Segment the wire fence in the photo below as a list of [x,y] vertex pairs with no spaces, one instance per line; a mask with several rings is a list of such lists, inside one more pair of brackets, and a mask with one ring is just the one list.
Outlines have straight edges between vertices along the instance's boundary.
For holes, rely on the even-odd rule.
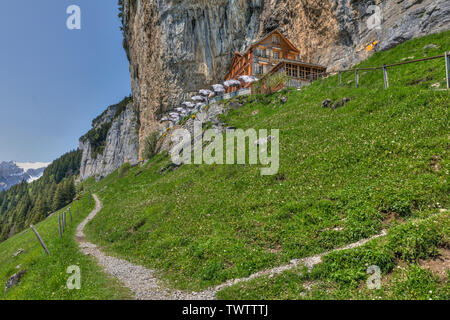
[[[58,228],[59,239],[62,240],[68,224],[73,222],[74,218],[79,216],[80,212],[80,207],[83,212],[84,206],[79,200],[76,200],[65,210],[61,213],[60,211],[57,216],[58,221],[57,230]],[[50,252],[43,239],[34,225],[30,225],[30,228],[34,233],[37,239],[43,248],[47,255],[50,255]],[[94,204],[94,200],[90,192],[88,195],[89,198],[88,203],[88,208]],[[70,211],[74,205],[77,210]],[[52,213],[49,217],[53,215]],[[29,240],[27,243],[31,241]]]
[[[301,88],[307,86],[316,81],[321,81],[323,87],[330,88],[343,88],[341,87],[366,88],[383,87],[386,89],[392,86],[401,86],[414,85],[438,80],[431,76],[427,76],[423,78],[418,77],[417,70],[403,70],[403,74],[400,73],[398,67],[410,64],[425,62],[444,58],[446,86],[450,89],[450,52],[445,52],[444,54],[436,56],[373,67],[364,67],[339,70],[334,72],[312,73],[301,78],[284,77],[287,78],[284,84],[278,84],[272,88],[269,84],[265,91],[268,93],[275,92],[287,87]],[[186,112],[184,116],[176,121],[165,124],[160,130],[159,135],[162,136],[169,128],[200,111],[204,105],[244,95],[250,95],[256,93],[255,86],[262,81],[260,80],[253,84],[253,89],[245,87],[237,89],[230,93],[226,93],[207,100],[204,104]],[[428,71],[435,76],[434,70],[439,67],[439,63],[435,63]],[[279,70],[284,74],[285,70]],[[440,83],[436,87],[440,87]],[[394,71],[395,67],[398,70]],[[272,76],[277,76],[277,73]]]
[[[438,80],[430,76],[420,77],[424,75],[418,76],[416,70],[405,70],[401,71],[394,68],[401,66],[444,58],[445,76],[447,89],[450,89],[450,52],[441,55],[391,64],[386,64],[381,66],[356,68],[340,70],[333,72],[326,72],[319,75],[322,85],[329,88],[352,87],[358,88],[363,87],[373,87],[378,85],[382,85],[386,89],[393,85],[411,85]],[[427,70],[431,73],[435,71],[439,64],[437,63]],[[399,80],[401,72],[406,75],[407,80]],[[440,82],[438,86],[436,83],[436,87],[440,87]]]

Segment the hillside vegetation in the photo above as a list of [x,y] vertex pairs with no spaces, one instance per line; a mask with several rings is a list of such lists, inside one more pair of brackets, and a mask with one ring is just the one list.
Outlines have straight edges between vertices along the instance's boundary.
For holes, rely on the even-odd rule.
[[[0,299],[54,300],[103,299],[126,299],[130,298],[129,292],[121,287],[115,279],[106,276],[93,259],[82,254],[74,240],[76,226],[83,220],[94,207],[94,203],[89,194],[84,194],[79,201],[71,204],[72,223],[67,213],[67,226],[62,239],[59,239],[57,215],[68,208],[65,207],[35,226],[45,242],[50,252],[50,256],[47,256],[32,231],[28,229],[1,243],[0,244]],[[79,266],[81,271],[81,290],[67,290],[66,283],[71,274],[66,273],[68,267],[74,265]],[[6,291],[4,289],[6,281],[20,270],[24,270],[25,274],[18,285]],[[12,256],[22,248],[24,252],[15,257]]]
[[[91,240],[102,245],[109,253],[158,270],[171,286],[182,289],[200,290],[233,278],[244,277],[262,269],[287,263],[292,259],[313,255],[389,230],[388,240],[380,240],[352,253],[352,258],[343,259],[344,252],[331,256],[312,274],[330,288],[339,287],[341,278],[346,294],[330,297],[354,297],[368,275],[365,271],[366,264],[379,264],[384,276],[397,279],[392,273],[396,266],[406,264],[405,279],[401,278],[396,286],[407,286],[423,282],[442,289],[407,295],[378,293],[384,298],[448,298],[447,279],[439,279],[418,266],[419,260],[435,258],[448,244],[448,215],[439,211],[449,207],[449,187],[447,179],[449,167],[448,112],[450,103],[448,91],[432,89],[431,84],[440,83],[441,89],[445,83],[444,58],[390,69],[390,89],[384,90],[381,71],[361,75],[362,88],[351,88],[349,82],[344,88],[325,88],[320,81],[301,91],[291,90],[268,96],[240,97],[243,107],[231,110],[223,119],[227,125],[242,128],[280,129],[280,170],[276,176],[261,176],[258,166],[242,165],[186,165],[173,172],[159,173],[168,162],[168,158],[160,154],[142,168],[133,168],[120,179],[116,172],[92,187],[103,200],[104,208],[87,229]],[[436,55],[450,49],[450,31],[410,41],[387,52],[378,52],[360,66],[376,66],[400,61],[405,57],[419,58]],[[225,290],[223,298],[258,298],[265,291],[268,298],[300,298],[299,292],[304,279],[282,275],[278,290],[270,290],[259,282]],[[344,106],[336,109],[321,107],[326,98],[338,103],[344,98],[352,99]],[[338,81],[335,75],[324,83],[329,86]],[[279,96],[289,97],[284,105]],[[428,44],[435,44],[436,48],[424,49]]]
[[51,163],[45,170],[41,178],[31,183],[23,182],[14,186],[7,190],[0,192],[0,241],[4,240],[13,235],[23,230],[32,223],[37,223],[47,217],[50,213],[63,207],[71,202],[75,195],[74,177],[79,174],[81,158],[81,151],[77,150],[65,154]]
[[[92,178],[83,183],[83,190],[98,194],[104,207],[87,226],[85,231],[90,241],[99,244],[105,252],[157,270],[168,286],[179,289],[201,290],[234,278],[241,278],[263,269],[289,263],[291,259],[306,257],[331,250],[386,231],[388,235],[376,239],[359,248],[331,253],[309,272],[300,267],[273,277],[262,277],[224,289],[218,296],[224,299],[348,299],[352,298],[387,299],[450,299],[448,262],[450,245],[449,192],[448,176],[450,144],[448,138],[450,96],[448,91],[432,89],[430,85],[440,82],[442,87],[445,75],[443,59],[400,67],[390,72],[391,88],[384,91],[381,74],[366,79],[365,88],[351,88],[351,82],[342,88],[325,88],[320,81],[300,91],[289,90],[270,95],[259,95],[238,98],[244,106],[230,111],[222,117],[227,126],[261,129],[280,129],[280,170],[275,176],[261,176],[259,167],[248,165],[184,165],[175,170],[160,171],[171,161],[161,153],[142,166],[125,166],[97,183]],[[0,244],[0,281],[5,282],[20,262],[29,271],[19,285],[7,292],[4,298],[122,298],[128,295],[101,272],[91,259],[80,254],[73,239],[74,226],[91,210],[86,193],[82,199],[84,209],[60,242],[58,238],[55,215],[38,225],[54,254],[48,259],[30,232],[20,234]],[[367,66],[396,62],[405,57],[419,58],[439,54],[450,49],[450,31],[410,41],[387,52],[380,52],[361,64]],[[66,268],[73,264],[79,264],[87,278],[78,292],[65,290]],[[368,290],[365,283],[369,275],[365,270],[371,265],[378,265],[382,275],[382,289]],[[335,104],[346,98],[351,100],[336,109],[322,107],[322,102],[328,98]],[[28,251],[17,258],[10,257],[21,246]],[[325,82],[330,86],[338,81],[335,75]],[[428,44],[435,44],[437,48],[424,50]],[[281,97],[288,97],[284,104]]]

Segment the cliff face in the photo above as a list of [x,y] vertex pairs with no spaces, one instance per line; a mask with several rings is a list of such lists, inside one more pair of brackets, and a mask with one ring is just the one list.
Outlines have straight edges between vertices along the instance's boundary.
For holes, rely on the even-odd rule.
[[263,0],[230,0],[202,1],[182,0],[174,1],[134,0],[130,1],[124,0],[124,45],[130,62],[133,96],[140,110],[141,118],[140,142],[150,133],[159,128],[158,120],[161,114],[180,102],[202,87],[206,87],[223,78],[233,52],[240,50],[259,35],[259,21],[263,6]]
[[132,103],[128,103],[122,111],[118,104],[110,107],[99,117],[93,121],[92,136],[101,136],[104,129],[104,141],[91,141],[87,136],[80,138],[79,147],[82,151],[82,156],[80,172],[80,176],[82,180],[86,179],[92,176],[99,178],[104,177],[120,167],[123,163],[128,162],[133,165],[138,162],[138,115]]
[[[288,36],[301,51],[306,60],[327,66],[331,71],[341,68],[347,68],[368,57],[364,47],[375,40],[379,41],[379,50],[389,49],[407,40],[429,34],[450,29],[450,2],[446,0],[288,0],[270,0],[270,10],[265,10],[261,20],[260,29],[263,33],[278,27]],[[374,14],[378,12],[379,22]]]
[[[329,70],[350,66],[367,57],[364,46],[377,39],[380,49],[387,49],[411,38],[450,28],[450,2],[446,0],[223,0],[208,1],[204,0],[123,0],[124,44],[130,63],[133,95],[140,112],[141,127],[138,138],[141,142],[152,131],[159,129],[159,118],[162,113],[176,106],[199,89],[208,87],[212,84],[222,82],[234,52],[243,50],[250,43],[276,28],[280,29],[301,51],[304,60],[329,66]],[[377,5],[382,18],[380,28],[375,28],[372,5]]]

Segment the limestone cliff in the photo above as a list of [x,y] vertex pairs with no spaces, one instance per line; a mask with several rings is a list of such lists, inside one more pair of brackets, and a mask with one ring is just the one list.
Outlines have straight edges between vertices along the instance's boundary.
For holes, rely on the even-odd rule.
[[80,172],[80,178],[83,180],[94,175],[97,179],[104,177],[120,167],[123,163],[127,162],[133,165],[138,162],[138,114],[133,104],[129,103],[122,106],[120,104],[111,106],[101,115],[93,121],[93,128],[84,136],[80,138],[79,147],[82,151],[82,156]]
[[[223,0],[119,0],[123,7],[124,46],[129,60],[133,95],[140,112],[140,126],[139,138],[141,142],[150,133],[159,128],[159,118],[162,113],[176,106],[191,94],[201,88],[208,88],[212,83],[222,82],[234,52],[242,50],[250,43],[278,27],[300,49],[304,60],[325,65],[331,70],[343,67],[349,67],[366,57],[365,45],[378,39],[380,49],[387,49],[411,38],[450,28],[450,1],[446,0]],[[375,25],[374,13],[380,13],[379,29]],[[373,5],[378,6],[377,12],[373,10]]]
[[[288,0],[270,0],[270,10],[265,10],[261,21],[260,28],[261,34],[278,27],[293,41],[307,60],[327,66],[331,70],[350,67],[368,57],[365,49],[366,45],[375,40],[379,41],[379,50],[389,49],[407,40],[425,35],[450,29],[450,2],[446,0]],[[375,13],[380,18],[378,22]]]
[[141,114],[140,142],[150,133],[158,128],[160,115],[187,97],[190,92],[194,92],[223,78],[224,72],[228,66],[232,52],[240,50],[258,36],[258,26],[263,7],[263,1],[259,0],[173,1],[134,0],[130,1],[124,0],[124,44],[129,60],[133,94]]

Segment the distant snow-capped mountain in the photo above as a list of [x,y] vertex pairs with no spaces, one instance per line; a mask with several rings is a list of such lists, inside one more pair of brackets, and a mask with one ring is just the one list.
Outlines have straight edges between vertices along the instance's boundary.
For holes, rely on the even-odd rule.
[[39,179],[42,175],[45,169],[50,163],[38,162],[33,163],[31,162],[22,163],[10,161],[8,162],[0,162],[0,191],[5,189],[9,189],[10,187],[23,181],[31,182]]

